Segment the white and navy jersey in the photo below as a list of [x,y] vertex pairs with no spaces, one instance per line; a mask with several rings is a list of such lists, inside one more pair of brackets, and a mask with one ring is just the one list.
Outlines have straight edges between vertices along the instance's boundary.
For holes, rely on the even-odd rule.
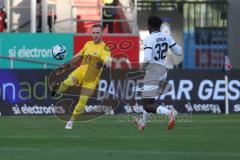
[[166,34],[159,31],[160,32],[153,32],[148,36],[144,39],[143,44],[144,42],[144,63],[148,62],[153,63],[157,63],[163,65],[165,65],[164,60],[166,57],[167,53],[169,49],[170,48],[173,52],[174,53],[178,55],[181,55],[182,50],[180,46],[176,44],[175,40],[170,36]]

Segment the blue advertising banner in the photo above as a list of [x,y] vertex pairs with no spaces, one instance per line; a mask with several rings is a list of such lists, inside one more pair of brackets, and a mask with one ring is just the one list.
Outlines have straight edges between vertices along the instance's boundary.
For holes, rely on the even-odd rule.
[[[68,60],[72,57],[73,53],[73,34],[53,34],[43,33],[39,34],[19,33],[6,34],[2,33],[4,34],[0,34],[0,56],[18,58],[24,60],[29,60],[38,61],[41,63],[35,63],[13,60],[12,62],[8,59],[0,59],[0,68],[10,68],[10,67],[19,69],[22,68],[30,69],[39,68],[45,68],[44,63],[61,64]],[[52,55],[52,50],[51,50],[53,46],[58,45],[56,44],[60,44],[65,46],[68,53],[65,59],[60,61],[53,58]],[[53,64],[46,67],[49,68],[56,68]]]
[[[49,76],[52,70],[32,69],[18,69],[14,70],[6,69],[0,69],[0,115],[18,115],[51,114],[71,114],[72,111],[79,98],[79,90],[77,87],[77,92],[73,93],[74,88],[69,89],[64,95],[52,99],[51,96]],[[225,113],[225,98],[226,100],[224,75],[221,71],[177,70],[170,70],[168,81],[173,86],[173,90],[160,96],[156,102],[160,105],[164,105],[167,107],[173,107],[181,113],[193,112],[194,113]],[[132,81],[127,81],[123,83],[124,79],[116,75],[122,75],[127,72],[123,70],[114,70],[111,80],[107,71],[104,71],[97,90],[94,96],[89,101],[85,108],[85,112],[93,110],[99,110],[99,107],[107,111],[112,110],[116,113],[122,113],[129,112],[129,108],[125,107],[128,105],[128,100],[135,99],[125,91],[127,91],[131,85],[137,85]],[[240,113],[240,70],[234,70],[228,75],[229,79],[227,84],[228,90],[227,97],[229,101],[229,109],[230,113]],[[136,102],[141,105],[141,99]],[[131,106],[132,109],[135,106]]]

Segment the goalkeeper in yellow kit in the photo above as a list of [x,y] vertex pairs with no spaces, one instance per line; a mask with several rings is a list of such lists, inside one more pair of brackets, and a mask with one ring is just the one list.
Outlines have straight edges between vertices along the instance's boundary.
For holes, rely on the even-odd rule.
[[[65,129],[72,129],[73,123],[81,113],[83,113],[86,104],[90,96],[92,96],[99,82],[102,71],[105,66],[110,66],[111,62],[111,54],[108,48],[102,40],[102,25],[98,24],[92,25],[92,35],[93,41],[88,41],[84,46],[81,51],[77,54],[67,63],[61,66],[64,70],[68,68],[72,65],[74,65],[81,59],[82,61],[79,67],[70,74],[67,79],[60,83],[57,90],[62,93],[70,86],[77,86],[81,87],[81,91],[79,100],[75,107],[72,115],[70,119],[67,123]],[[57,93],[53,89],[52,96]]]

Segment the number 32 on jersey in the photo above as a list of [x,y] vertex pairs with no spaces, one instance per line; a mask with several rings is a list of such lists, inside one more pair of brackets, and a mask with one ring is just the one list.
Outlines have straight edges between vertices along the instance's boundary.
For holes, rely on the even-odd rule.
[[155,45],[156,53],[154,56],[154,60],[158,61],[159,60],[165,59],[166,55],[167,55],[168,47],[168,43],[164,42],[162,43],[158,43]]

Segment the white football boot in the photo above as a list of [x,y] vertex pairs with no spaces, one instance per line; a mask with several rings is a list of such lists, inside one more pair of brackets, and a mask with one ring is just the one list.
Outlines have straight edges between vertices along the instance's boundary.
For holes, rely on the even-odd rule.
[[73,123],[73,121],[68,121],[65,127],[65,129],[69,130],[72,129]]
[[139,119],[136,117],[133,119],[134,124],[137,126],[140,131],[143,131],[145,129],[145,125],[140,123]]

